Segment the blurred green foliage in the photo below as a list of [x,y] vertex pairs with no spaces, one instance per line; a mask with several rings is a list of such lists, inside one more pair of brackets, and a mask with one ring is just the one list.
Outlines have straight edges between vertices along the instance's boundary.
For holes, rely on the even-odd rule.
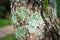
[[48,0],[42,0],[45,8],[46,10],[47,12],[48,10],[48,5],[49,7]]
[[0,28],[11,24],[11,21],[10,21],[6,19],[0,19]]
[[2,5],[0,5],[0,17],[4,17],[6,14],[6,7]]
[[56,0],[57,6],[57,15],[60,19],[60,0]]

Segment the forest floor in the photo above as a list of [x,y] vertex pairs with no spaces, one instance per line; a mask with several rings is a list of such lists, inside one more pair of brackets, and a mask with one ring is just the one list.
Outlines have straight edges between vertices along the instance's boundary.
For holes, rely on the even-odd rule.
[[14,30],[13,25],[8,25],[8,26],[1,28],[0,29],[0,38],[2,38],[6,36],[14,33],[15,29]]

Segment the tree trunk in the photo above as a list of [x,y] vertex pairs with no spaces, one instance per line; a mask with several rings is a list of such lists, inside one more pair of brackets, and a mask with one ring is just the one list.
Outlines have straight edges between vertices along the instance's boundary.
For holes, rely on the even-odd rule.
[[[37,1],[36,0],[35,1],[34,0],[32,1],[32,0],[30,0],[28,1],[28,0],[26,0],[24,1],[24,0],[11,0],[11,14],[12,14],[12,18],[14,16],[13,21],[14,21],[14,26],[16,28],[16,32],[15,33],[16,34],[16,39],[18,39],[18,40],[59,40],[59,38],[58,37],[60,36],[58,35],[58,25],[56,24],[56,18],[54,13],[54,9],[49,5],[50,8],[48,8],[49,10],[46,12],[44,9],[45,9],[43,4],[41,0],[39,4],[39,1]],[[19,12],[23,6],[24,7],[23,9],[25,10],[25,9],[28,9],[28,11],[30,11],[29,13],[31,14],[27,15],[26,19],[25,19],[22,21],[23,17],[22,17],[22,19],[21,19],[21,15],[23,15],[23,14],[20,14],[21,12]],[[34,19],[33,16],[36,18],[35,21],[33,22],[33,20],[31,18],[32,18]],[[41,23],[38,26],[35,26],[36,25],[36,23]],[[31,19],[32,21],[31,23],[29,23]],[[19,14],[16,13],[16,12],[19,12]],[[41,8],[38,7],[41,6]],[[39,16],[36,18],[36,16]],[[35,25],[34,22],[36,22]],[[22,12],[24,12],[23,10]],[[24,8],[26,8],[24,9]],[[17,11],[17,10],[19,10]],[[49,11],[50,10],[50,12]],[[19,15],[20,14],[20,16]],[[39,19],[41,19],[39,20]],[[40,21],[38,22],[38,21]],[[21,7],[21,8],[20,7]],[[35,13],[35,14],[34,13]],[[25,14],[24,14],[25,15]],[[20,17],[20,18],[19,17]],[[14,19],[15,18],[15,19]],[[38,20],[37,19],[38,19]],[[36,20],[37,20],[37,21]],[[33,25],[34,24],[34,25]],[[32,26],[32,27],[31,27]],[[20,30],[20,31],[19,30]],[[22,33],[21,33],[22,32]],[[18,34],[19,33],[19,34]]]

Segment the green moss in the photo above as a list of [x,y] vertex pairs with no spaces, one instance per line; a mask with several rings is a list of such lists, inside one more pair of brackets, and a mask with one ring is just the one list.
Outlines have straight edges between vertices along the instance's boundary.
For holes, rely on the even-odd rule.
[[42,0],[45,8],[47,12],[48,8],[49,4],[48,5],[48,0]]

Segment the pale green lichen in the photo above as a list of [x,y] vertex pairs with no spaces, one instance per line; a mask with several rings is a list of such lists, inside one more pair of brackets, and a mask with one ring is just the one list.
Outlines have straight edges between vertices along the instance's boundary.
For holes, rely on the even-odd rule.
[[12,14],[12,22],[13,24],[17,23],[17,16],[14,14]]
[[26,9],[24,7],[20,7],[20,8],[15,11],[17,12],[12,13],[12,22],[13,24],[17,23],[17,17],[21,18],[21,21],[23,21],[28,17],[30,12]]
[[36,30],[35,26],[29,25],[27,28],[29,32],[30,33],[34,33]]
[[43,24],[44,22],[40,14],[38,13],[33,13],[31,17],[28,22],[29,26],[28,27],[29,32],[31,33],[35,32],[38,26]]
[[20,7],[16,12],[17,16],[22,19],[23,22],[26,18],[26,16],[27,18],[30,12],[26,9],[24,7]]
[[32,15],[30,19],[29,18],[28,24],[31,25],[38,26],[44,23],[42,18],[40,14],[39,13],[35,13],[33,14]]
[[23,28],[21,26],[17,28],[15,32],[16,38],[19,38],[24,37],[26,33],[25,33]]

